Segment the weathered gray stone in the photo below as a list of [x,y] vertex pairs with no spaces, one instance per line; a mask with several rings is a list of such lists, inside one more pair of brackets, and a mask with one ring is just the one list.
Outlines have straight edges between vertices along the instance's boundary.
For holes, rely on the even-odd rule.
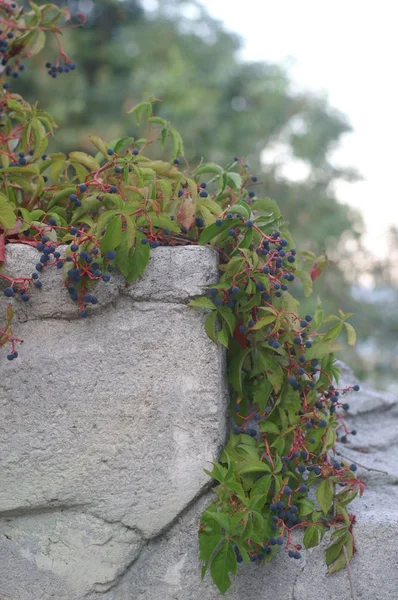
[[[77,305],[71,300],[63,282],[61,272],[54,267],[46,267],[40,275],[43,286],[41,290],[31,287],[30,299],[28,303],[22,301],[15,297],[10,299],[0,293],[0,312],[1,318],[7,304],[11,303],[15,316],[15,320],[24,322],[29,320],[53,318],[80,319]],[[10,277],[30,277],[35,270],[35,266],[42,254],[36,249],[26,245],[18,244],[7,244],[6,249],[6,261],[1,272]],[[87,311],[91,314],[101,312],[111,303],[115,301],[123,284],[122,276],[116,272],[108,283],[99,280],[95,293],[99,300],[98,304],[89,306]],[[0,278],[0,290],[10,285]],[[58,249],[63,257],[66,247],[61,245]]]
[[360,384],[360,392],[350,391],[344,395],[344,401],[350,405],[349,413],[353,416],[369,412],[376,411],[379,413],[398,404],[398,399],[396,395],[392,393],[384,391],[377,391],[369,385],[360,381],[354,374],[351,368],[341,361],[337,361],[337,364],[340,368],[341,374],[338,387],[343,387],[352,386],[356,384]]
[[[135,300],[148,300],[154,302],[186,302],[191,298],[205,294],[206,286],[218,280],[218,256],[215,250],[206,247],[186,246],[177,248],[173,247],[160,247],[152,251],[149,265],[143,276],[137,281],[126,288],[122,275],[116,271],[112,273],[111,281],[107,283],[100,281],[96,284],[95,293],[99,300],[98,304],[88,306],[87,313],[92,314],[102,312],[106,307],[115,302],[120,292],[129,296]],[[43,286],[42,290],[32,289],[30,302],[26,303],[16,298],[9,299],[0,294],[0,315],[4,313],[5,306],[11,302],[15,313],[15,319],[23,321],[47,318],[80,318],[76,304],[71,301],[63,283],[61,273],[54,267],[46,267],[40,275]],[[21,244],[8,244],[6,248],[6,261],[1,272],[10,277],[30,277],[41,254],[37,249]],[[0,291],[10,284],[0,278]],[[58,250],[65,256],[66,246],[60,246]]]
[[3,511],[34,507],[90,504],[89,511],[111,521],[120,521],[129,526],[139,528],[145,536],[152,536],[168,525],[201,490],[208,480],[203,468],[215,458],[225,437],[225,410],[226,392],[223,381],[223,360],[221,352],[205,335],[202,312],[183,305],[152,303],[135,303],[125,297],[119,300],[116,308],[84,320],[49,320],[21,323],[17,328],[25,342],[19,358],[11,363],[0,353],[0,361],[3,377],[1,384],[2,421],[0,506]]
[[1,594],[6,597],[24,600],[54,598],[82,598],[90,591],[100,592],[109,590],[138,555],[143,543],[138,534],[118,523],[112,524],[75,510],[61,510],[10,517],[1,521],[0,526]]
[[182,246],[177,249],[173,247],[159,247],[153,252],[148,269],[138,281],[126,288],[124,292],[134,299],[139,300],[183,301],[203,294],[205,287],[218,280],[218,256],[215,250],[206,247],[190,246]]

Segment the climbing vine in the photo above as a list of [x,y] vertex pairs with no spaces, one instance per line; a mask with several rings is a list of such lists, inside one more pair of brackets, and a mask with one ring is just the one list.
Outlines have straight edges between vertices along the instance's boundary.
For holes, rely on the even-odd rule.
[[[40,294],[42,272],[51,267],[59,270],[66,290],[83,319],[90,315],[90,306],[98,302],[95,292],[97,281],[109,281],[116,267],[129,285],[144,273],[152,249],[163,245],[210,244],[219,253],[220,283],[209,286],[208,294],[189,303],[205,313],[204,329],[213,342],[226,347],[233,427],[228,444],[208,475],[216,481],[214,501],[203,512],[198,533],[203,576],[208,569],[221,594],[227,591],[240,562],[268,562],[282,548],[294,559],[301,559],[301,549],[316,546],[327,532],[331,533],[325,559],[331,573],[343,567],[355,552],[353,533],[354,518],[347,507],[365,485],[355,477],[356,465],[338,461],[333,452],[337,440],[345,441],[357,432],[347,430],[343,415],[350,409],[346,398],[360,387],[341,388],[334,353],[340,349],[336,339],[345,329],[350,344],[355,344],[355,331],[348,322],[349,314],[325,316],[320,303],[313,314],[302,315],[293,290],[299,280],[307,296],[326,263],[325,258],[298,251],[275,201],[256,195],[258,179],[239,155],[223,166],[207,162],[191,168],[185,159],[182,138],[169,122],[154,114],[159,101],[154,97],[128,111],[140,134],[107,142],[92,135],[93,152],[47,153],[48,139],[57,126],[51,115],[12,92],[12,80],[24,74],[24,60],[43,50],[47,35],[54,35],[60,52],[56,60],[44,63],[50,77],[72,76],[75,66],[61,45],[62,28],[82,25],[82,15],[72,19],[68,11],[51,4],[38,6],[32,2],[27,12],[16,3],[2,0],[0,4],[0,58],[0,264],[6,263],[6,244],[27,244],[38,249],[38,258],[30,276],[18,277],[0,272],[0,284],[9,302],[0,331],[0,346],[5,346],[8,360],[15,360],[23,340],[13,334],[13,304],[28,301],[32,293]],[[156,143],[167,160],[150,159],[147,151]],[[304,532],[300,545],[293,534],[299,529]]]

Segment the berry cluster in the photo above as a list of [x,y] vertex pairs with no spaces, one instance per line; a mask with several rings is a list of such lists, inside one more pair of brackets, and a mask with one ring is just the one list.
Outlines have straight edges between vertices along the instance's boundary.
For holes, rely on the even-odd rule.
[[45,66],[48,70],[48,74],[55,79],[59,75],[65,73],[65,74],[76,69],[76,65],[72,61],[68,60],[67,62],[65,59],[64,65],[59,64],[59,60],[55,65],[50,62],[46,62]]

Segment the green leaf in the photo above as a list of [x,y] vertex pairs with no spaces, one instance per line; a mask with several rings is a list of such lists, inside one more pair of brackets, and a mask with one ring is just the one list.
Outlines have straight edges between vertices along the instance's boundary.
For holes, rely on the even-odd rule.
[[147,119],[150,119],[151,103],[149,102],[144,102],[137,104],[137,105],[127,112],[127,114],[135,114],[137,127],[140,124],[142,116],[145,111],[147,112]]
[[218,313],[225,322],[227,324],[230,334],[233,335],[236,323],[236,318],[230,308],[223,306],[219,307],[218,308]]
[[268,325],[276,320],[276,315],[268,315],[268,316],[261,318],[252,328],[252,329],[257,330],[267,326]]
[[116,154],[130,145],[134,142],[134,138],[126,136],[121,138],[114,144],[113,148]]
[[241,223],[240,219],[228,219],[223,222],[221,226],[217,226],[216,224],[213,224],[204,229],[199,239],[199,245],[204,245],[224,231],[228,229],[234,228],[236,226]]
[[126,283],[130,284],[131,283],[143,275],[148,264],[150,257],[150,249],[149,244],[142,244],[141,241],[145,236],[141,232],[137,232],[136,244],[133,252],[131,269],[127,278],[126,279]]
[[341,332],[343,327],[343,323],[339,322],[332,326],[327,332],[323,338],[323,342],[329,341],[337,338]]
[[318,530],[316,526],[308,526],[304,534],[303,541],[304,547],[307,549],[317,546],[319,542],[319,534]]
[[218,589],[221,594],[225,594],[232,584],[229,577],[229,572],[236,576],[237,570],[237,561],[234,549],[231,543],[227,539],[217,552],[212,560],[210,570],[212,578]]
[[238,467],[238,471],[240,475],[252,473],[260,473],[258,472],[266,473],[270,473],[271,469],[269,465],[261,461],[243,461]]
[[214,534],[210,535],[205,532],[199,532],[199,546],[200,552],[199,559],[205,561],[206,565],[207,565],[213,553],[220,543],[221,541],[225,539],[225,536],[221,534]]
[[255,201],[252,205],[253,211],[257,214],[258,212],[265,213],[271,215],[275,218],[279,218],[281,215],[279,207],[275,201],[268,198],[262,198],[264,199],[259,199]]
[[251,351],[251,349],[247,349],[245,350],[234,354],[229,362],[228,369],[228,380],[236,391],[242,396],[242,368],[245,360],[248,355]]
[[217,308],[216,306],[209,298],[205,297],[201,297],[193,300],[189,302],[189,306],[190,306],[207,309],[214,310]]
[[242,177],[237,173],[232,172],[228,172],[227,175],[227,185],[228,185],[236,190],[240,189],[242,185]]
[[11,229],[15,226],[16,220],[16,216],[13,209],[12,205],[9,203],[8,199],[5,195],[0,193],[0,223],[6,230]]
[[205,320],[205,331],[210,339],[215,343],[217,343],[217,339],[216,334],[215,327],[217,319],[217,314],[214,310],[212,312],[208,314]]
[[348,344],[351,346],[355,346],[356,342],[356,333],[354,327],[350,324],[346,322],[344,324],[345,328],[346,327],[348,339]]
[[312,513],[313,512],[315,507],[314,502],[306,498],[304,498],[297,501],[297,505],[299,506],[299,514],[302,518],[303,517]]
[[107,154],[108,147],[105,141],[104,141],[100,138],[96,136],[89,136],[89,138],[91,142],[103,155],[106,158]]
[[308,272],[303,270],[299,270],[295,272],[302,284],[305,296],[308,297],[312,294],[313,286],[312,278]]
[[229,532],[231,527],[230,517],[229,515],[219,511],[214,511],[206,510],[205,509],[204,514],[208,519],[216,521],[226,532]]
[[264,411],[269,398],[273,390],[271,382],[265,377],[259,381],[253,391],[253,399],[255,404],[257,404],[260,410]]
[[346,542],[348,538],[348,530],[344,528],[338,531],[339,537],[327,548],[325,552],[326,560],[326,564],[329,565],[335,561],[341,554],[342,548]]
[[197,168],[194,172],[195,176],[197,176],[201,174],[208,173],[219,174],[223,172],[223,170],[220,166],[215,164],[216,163],[206,163]]
[[96,171],[100,169],[99,163],[91,156],[83,152],[79,152],[75,151],[69,153],[69,159],[82,165],[93,171]]
[[268,421],[266,421],[260,424],[260,431],[279,435],[280,433],[280,429],[275,423]]
[[259,360],[261,360],[261,368],[267,378],[271,383],[275,392],[279,392],[281,388],[284,376],[284,373],[281,366],[277,364],[277,361],[270,355],[266,353],[261,352],[259,355]]
[[242,203],[236,203],[238,204],[234,204],[229,210],[229,214],[237,214],[241,216],[246,219],[250,219],[251,213],[250,209],[246,204]]
[[315,342],[311,348],[306,350],[305,356],[307,360],[311,360],[315,358],[319,359],[331,353],[337,352],[340,348],[339,344],[333,341],[326,342],[324,341],[318,341],[320,342]]
[[116,215],[107,225],[105,234],[100,243],[100,247],[102,254],[110,250],[116,249],[122,241],[122,219],[121,215]]
[[46,37],[44,31],[40,30],[36,30],[30,42],[26,45],[24,49],[24,53],[28,53],[30,57],[39,53],[43,49],[45,45]]
[[323,479],[319,485],[316,492],[316,498],[319,505],[323,513],[326,515],[332,507],[333,498],[334,494],[334,489],[333,482],[327,479]]
[[228,348],[229,343],[229,339],[228,330],[224,327],[222,327],[221,330],[216,333],[216,336],[217,338],[224,347]]

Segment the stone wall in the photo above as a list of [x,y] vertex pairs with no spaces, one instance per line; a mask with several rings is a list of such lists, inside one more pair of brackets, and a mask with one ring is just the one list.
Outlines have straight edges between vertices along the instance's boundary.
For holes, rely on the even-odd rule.
[[[212,496],[203,468],[218,457],[227,435],[227,396],[224,355],[205,335],[201,311],[186,306],[190,298],[203,294],[204,286],[217,280],[217,253],[205,247],[156,248],[145,276],[127,289],[117,274],[109,284],[98,284],[99,304],[92,307],[89,319],[81,319],[61,284],[59,273],[50,268],[42,274],[43,289],[35,291],[29,304],[14,299],[15,334],[24,339],[17,361],[7,362],[4,351],[0,352],[0,399],[1,411],[0,458],[0,599],[8,600],[137,600],[212,600],[221,597],[209,580],[201,581],[198,560],[197,534],[199,515]],[[359,432],[354,441],[337,450],[359,464],[370,491],[356,503],[358,552],[352,563],[351,576],[359,599],[398,599],[398,575],[395,542],[397,532],[398,434],[398,405],[395,397],[365,387],[352,398],[352,421]],[[265,568],[244,564],[227,597],[231,599],[294,600],[350,600],[351,594],[346,571],[326,578],[321,548],[304,552],[302,561],[290,560],[283,554]],[[39,253],[26,246],[8,245],[5,271],[26,276],[32,272]],[[355,377],[343,366],[345,381],[355,383]],[[7,301],[1,294],[0,315]]]

